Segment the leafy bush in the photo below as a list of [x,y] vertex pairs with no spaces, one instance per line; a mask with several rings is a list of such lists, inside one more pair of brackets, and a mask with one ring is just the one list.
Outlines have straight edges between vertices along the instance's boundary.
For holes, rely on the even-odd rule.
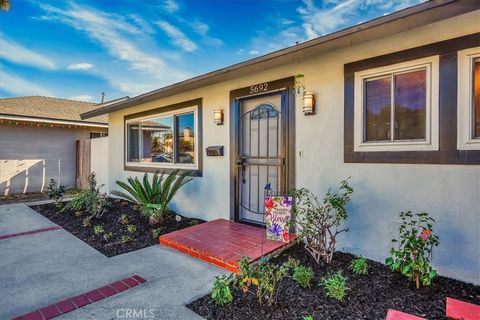
[[85,190],[68,202],[65,206],[60,212],[67,210],[71,210],[75,212],[84,211],[90,214],[90,218],[101,219],[104,214],[111,208],[111,204],[109,203],[107,194],[103,193],[102,195],[99,190],[99,186],[97,189],[97,182],[96,177],[94,172],[89,177],[89,189]]
[[349,201],[354,189],[349,186],[348,179],[341,181],[340,190],[342,194],[333,193],[329,189],[322,202],[306,188],[296,189],[292,190],[291,195],[295,197],[296,203],[293,208],[296,218],[296,222],[300,225],[299,232],[305,243],[305,247],[318,263],[322,260],[327,263],[331,263],[335,250],[335,246],[337,242],[336,238],[338,234],[348,231],[348,228],[344,228],[340,227],[342,222],[346,220],[348,216],[345,206]]
[[[436,221],[426,213],[419,213],[414,215],[410,210],[399,214],[402,221],[399,231],[400,235],[400,241],[398,249],[393,248],[389,251],[391,256],[386,259],[386,264],[394,271],[398,271],[409,278],[415,281],[418,290],[421,282],[423,286],[429,286],[437,273],[432,267],[430,263],[434,246],[438,246],[439,242],[438,237],[433,234],[433,223]],[[396,243],[399,240],[393,239],[392,242]]]
[[230,287],[232,280],[232,276],[221,275],[223,276],[217,276],[212,289],[211,297],[215,304],[223,306],[224,305],[232,302],[233,298]]
[[341,271],[338,271],[337,273],[326,276],[322,278],[320,284],[325,288],[327,297],[331,297],[338,300],[342,301],[346,295],[346,290],[348,289],[346,286],[346,278],[343,276]]
[[127,243],[132,241],[132,239],[130,235],[123,235],[121,239],[122,244],[123,243]]
[[302,287],[305,288],[311,288],[311,282],[314,275],[313,271],[311,267],[299,266],[294,268],[293,276],[292,277],[295,281],[297,283]]
[[159,240],[158,239],[162,232],[165,228],[163,227],[158,227],[160,228],[155,228],[152,232],[154,239],[155,239]]
[[111,233],[107,233],[103,235],[104,240],[107,242],[109,242],[113,240],[113,232],[109,232]]
[[302,320],[314,320],[313,316],[309,315],[303,318],[305,319]]
[[59,185],[55,179],[50,179],[50,182],[47,188],[47,192],[48,196],[49,199],[53,199],[55,205],[58,209],[61,205],[61,202],[67,189],[64,185]]
[[368,273],[368,266],[367,262],[365,258],[358,258],[351,261],[349,268],[354,274],[360,275],[364,275]]
[[95,225],[94,228],[94,234],[99,234],[104,232],[104,230],[102,226],[100,225]]
[[[141,208],[143,213],[148,216],[157,217],[160,222],[163,217],[164,213],[168,211],[168,206],[176,193],[182,186],[192,180],[189,176],[191,172],[186,170],[183,173],[179,174],[180,170],[174,170],[164,179],[165,172],[161,172],[160,176],[158,171],[154,173],[151,181],[149,181],[147,173],[144,174],[142,181],[141,181],[136,177],[134,178],[130,177],[127,179],[128,183],[117,181],[116,184],[126,191],[126,192],[115,190],[111,192],[113,194],[138,204]],[[158,205],[156,209],[148,208],[148,204],[156,204]]]
[[266,259],[262,259],[255,265],[250,265],[247,258],[244,258],[239,261],[239,272],[236,276],[235,281],[238,287],[242,289],[245,293],[254,291],[260,305],[266,304],[270,306],[275,303],[278,295],[278,288],[282,281],[297,262],[292,259],[279,266],[271,263]]
[[137,226],[132,224],[128,225],[127,226],[127,231],[130,233],[135,233],[137,230]]
[[121,214],[120,219],[119,217],[119,222],[124,225],[128,225],[129,224],[129,220],[127,215],[125,214]]
[[86,217],[88,218],[83,219],[82,223],[83,227],[87,227],[91,226],[91,217]]

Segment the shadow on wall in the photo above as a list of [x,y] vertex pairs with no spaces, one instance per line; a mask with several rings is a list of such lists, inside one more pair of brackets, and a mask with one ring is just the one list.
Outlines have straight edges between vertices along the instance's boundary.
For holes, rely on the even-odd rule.
[[5,195],[34,192],[42,192],[47,188],[50,179],[54,179],[67,186],[72,186],[72,182],[70,177],[62,177],[62,161],[59,159],[36,159],[22,160],[0,159],[0,194]]

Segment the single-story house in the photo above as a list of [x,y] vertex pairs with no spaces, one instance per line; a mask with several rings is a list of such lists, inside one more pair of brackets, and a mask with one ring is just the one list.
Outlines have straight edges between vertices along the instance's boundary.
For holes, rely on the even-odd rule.
[[76,140],[105,137],[108,133],[108,116],[102,115],[86,120],[80,119],[80,113],[88,112],[99,106],[93,103],[38,96],[19,97],[0,99],[0,195],[6,195],[19,193],[40,192],[45,191],[51,178],[55,179],[59,184],[69,187],[76,187]]
[[108,162],[110,191],[115,189],[115,181],[157,170],[191,169],[196,177],[178,193],[173,208],[183,214],[209,220],[221,218],[257,225],[262,223],[264,185],[269,182],[276,193],[282,194],[293,187],[306,187],[321,197],[344,178],[351,177],[350,182],[354,189],[347,222],[350,231],[340,238],[339,248],[383,262],[391,246],[390,240],[399,232],[399,211],[427,212],[436,219],[435,232],[439,234],[441,245],[434,251],[433,262],[441,274],[480,284],[480,1],[460,0],[433,0],[312,40],[118,102],[81,115],[83,119],[109,114]]

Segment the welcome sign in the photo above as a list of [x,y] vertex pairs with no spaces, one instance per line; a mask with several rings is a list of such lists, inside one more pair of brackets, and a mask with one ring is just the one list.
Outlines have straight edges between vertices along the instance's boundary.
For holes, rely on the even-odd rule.
[[265,206],[266,210],[265,215],[267,238],[271,240],[275,240],[279,241],[288,242],[289,240],[289,230],[291,218],[292,201],[291,197],[283,196],[267,196],[265,199]]

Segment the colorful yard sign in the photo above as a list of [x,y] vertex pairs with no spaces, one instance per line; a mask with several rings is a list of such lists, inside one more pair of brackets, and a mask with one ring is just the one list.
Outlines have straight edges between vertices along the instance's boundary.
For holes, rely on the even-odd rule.
[[271,240],[277,240],[287,242],[289,241],[289,230],[291,217],[292,201],[291,197],[283,196],[267,196],[265,199],[265,207],[266,209],[265,216],[267,234],[267,238]]

